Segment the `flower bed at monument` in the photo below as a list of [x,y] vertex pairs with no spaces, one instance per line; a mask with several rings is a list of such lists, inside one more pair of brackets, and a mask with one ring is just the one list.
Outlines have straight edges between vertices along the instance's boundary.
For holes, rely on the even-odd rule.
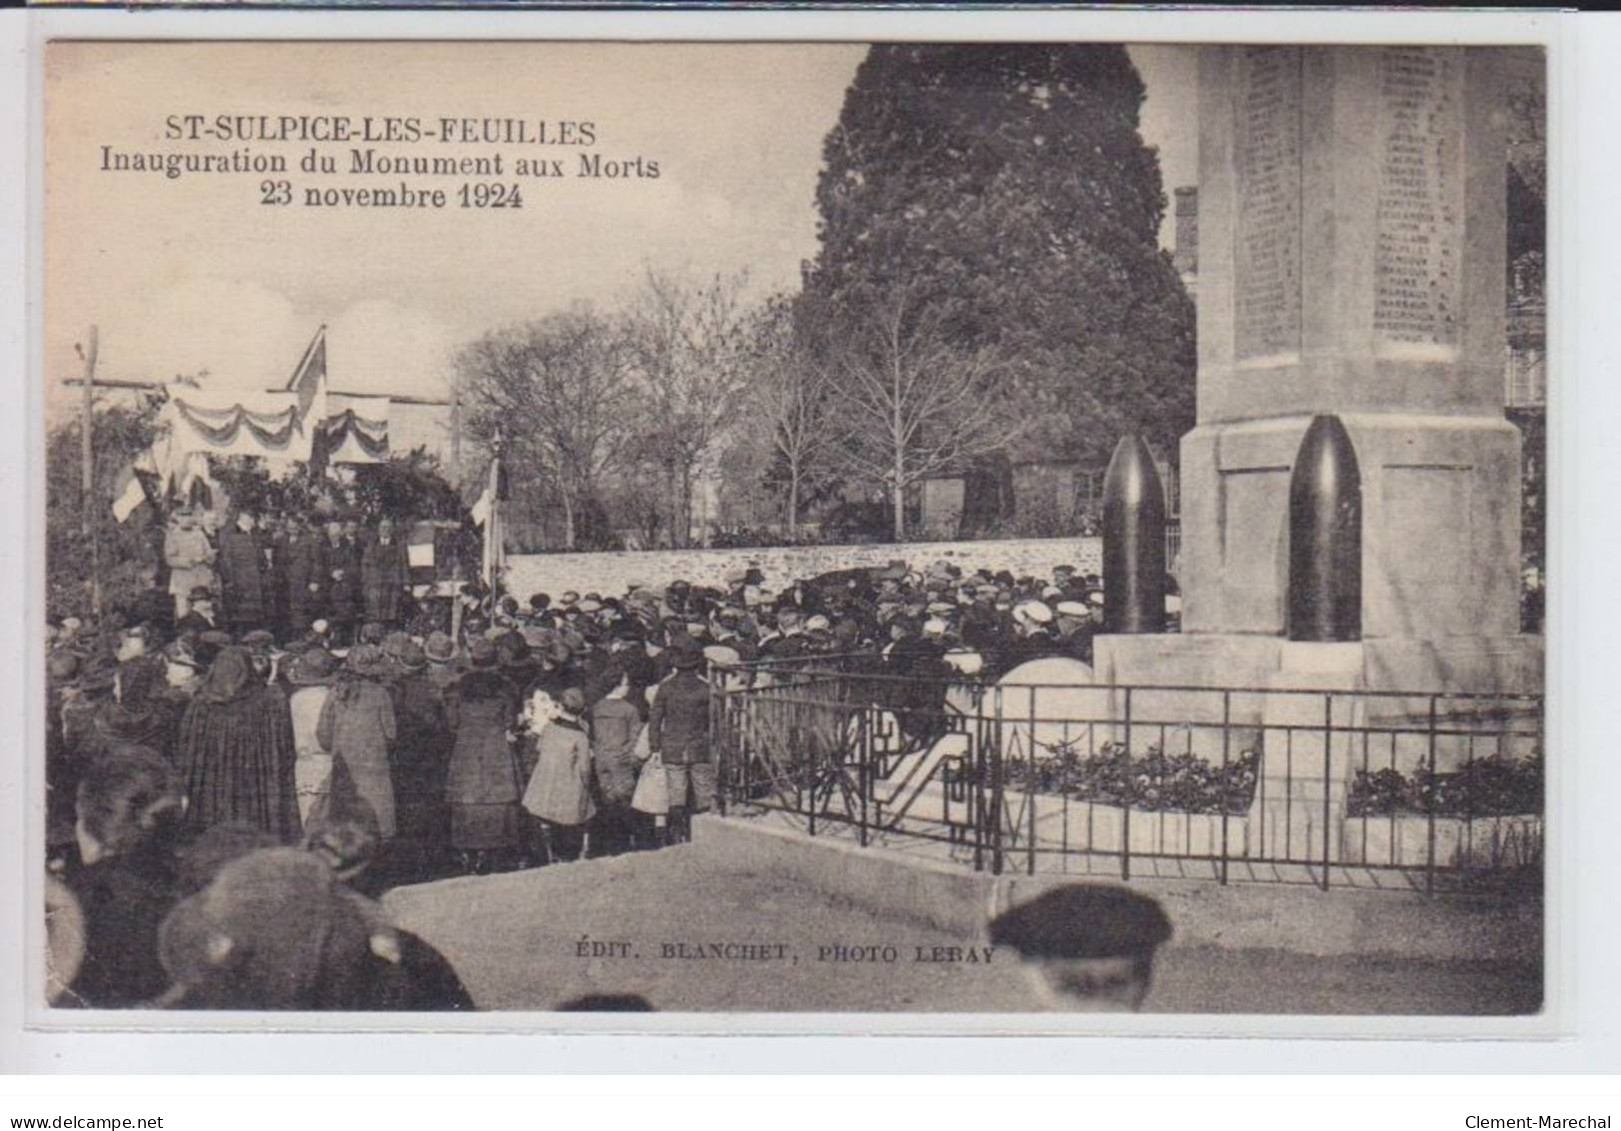
[[1096,754],[1082,757],[1074,747],[1054,747],[1053,756],[1031,760],[1016,756],[1005,761],[1004,788],[1008,791],[1026,791],[1141,811],[1240,816],[1248,814],[1255,794],[1259,760],[1255,751],[1243,751],[1223,766],[1192,754],[1166,755],[1156,744],[1135,758],[1123,743],[1104,743]]
[[1410,777],[1393,768],[1357,772],[1350,786],[1346,811],[1348,817],[1434,816],[1450,818],[1466,818],[1533,815],[1542,812],[1543,769],[1541,756],[1522,759],[1493,755],[1472,760],[1456,771],[1432,773],[1424,766]]

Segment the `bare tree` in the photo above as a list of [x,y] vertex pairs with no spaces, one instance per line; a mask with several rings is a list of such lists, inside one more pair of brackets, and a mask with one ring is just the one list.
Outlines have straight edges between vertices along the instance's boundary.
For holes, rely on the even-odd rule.
[[747,386],[746,359],[747,312],[741,298],[745,277],[717,275],[703,282],[691,282],[650,270],[640,297],[627,319],[626,333],[636,380],[642,394],[641,455],[660,469],[666,484],[671,541],[677,548],[690,543],[695,480],[716,461],[720,442]]
[[499,427],[506,440],[508,456],[515,469],[528,468],[554,492],[563,509],[565,548],[576,548],[581,514],[596,498],[603,477],[623,458],[632,421],[630,413],[629,352],[611,324],[586,306],[517,326],[493,331],[464,348],[456,359],[456,376],[463,400],[469,407],[468,428],[473,439],[486,443]]
[[798,319],[792,299],[777,298],[766,304],[759,314],[751,341],[751,380],[748,401],[763,426],[769,428],[770,455],[786,482],[785,512],[789,536],[796,535],[804,491],[829,466],[839,438],[833,417],[836,405],[834,374],[827,352],[816,339],[823,323],[813,312],[801,311]]
[[948,314],[940,304],[921,302],[909,287],[863,288],[852,295],[834,338],[832,355],[842,433],[838,454],[853,475],[883,486],[892,500],[894,538],[904,539],[906,490],[928,478],[964,470],[974,460],[1005,450],[1018,436],[1022,425],[1008,402],[1007,391],[996,386],[1006,366],[992,347],[964,347],[951,339]]

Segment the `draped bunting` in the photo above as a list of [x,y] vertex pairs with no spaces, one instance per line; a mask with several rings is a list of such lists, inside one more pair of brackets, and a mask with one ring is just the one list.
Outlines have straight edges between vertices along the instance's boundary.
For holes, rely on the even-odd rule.
[[385,398],[358,398],[333,396],[330,402],[331,413],[322,425],[322,449],[330,461],[336,463],[378,463],[387,461],[389,453],[389,400]]
[[375,421],[360,417],[351,409],[327,420],[322,427],[333,452],[337,452],[352,440],[368,458],[379,461],[387,459],[389,450],[387,421]]
[[308,439],[301,414],[296,406],[271,414],[253,412],[239,404],[227,410],[217,410],[194,405],[177,397],[174,403],[178,416],[199,436],[215,447],[227,448],[235,445],[244,428],[265,451],[257,454],[275,454],[300,458],[290,451],[301,439],[307,448]]
[[161,453],[154,452],[166,478],[177,473],[190,456],[257,456],[273,463],[309,460],[314,429],[308,425],[293,393],[261,393],[244,390],[223,390],[213,393],[187,386],[171,385],[164,413],[168,427]]
[[262,392],[243,389],[200,389],[194,384],[168,384],[164,418],[168,426],[150,453],[161,494],[177,488],[183,494],[197,477],[205,478],[208,456],[252,456],[266,460],[273,476],[290,474],[298,463],[310,463],[318,472],[330,464],[372,464],[386,462],[389,456],[389,422],[391,402],[388,397],[348,397],[328,392],[326,326],[318,328],[283,389]]

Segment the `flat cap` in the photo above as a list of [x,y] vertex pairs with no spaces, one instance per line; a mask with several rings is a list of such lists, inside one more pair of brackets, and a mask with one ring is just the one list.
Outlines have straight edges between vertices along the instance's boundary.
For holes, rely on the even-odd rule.
[[1172,935],[1172,926],[1157,901],[1127,888],[1107,885],[1075,884],[1052,889],[1003,913],[989,924],[992,944],[1009,946],[1027,957],[1076,959],[1148,956]]

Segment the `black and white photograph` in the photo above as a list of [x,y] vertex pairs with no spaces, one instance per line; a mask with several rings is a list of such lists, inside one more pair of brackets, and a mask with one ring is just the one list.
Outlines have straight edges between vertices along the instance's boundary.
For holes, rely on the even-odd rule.
[[42,538],[31,705],[44,741],[24,758],[39,883],[29,991],[38,1025],[247,1026],[306,1012],[431,1025],[434,1016],[713,1015],[1235,1015],[1432,1020],[1443,1034],[1546,1016],[1545,845],[1560,832],[1545,780],[1548,461],[1548,52],[1543,44],[925,41],[873,42],[55,40],[43,47]]

